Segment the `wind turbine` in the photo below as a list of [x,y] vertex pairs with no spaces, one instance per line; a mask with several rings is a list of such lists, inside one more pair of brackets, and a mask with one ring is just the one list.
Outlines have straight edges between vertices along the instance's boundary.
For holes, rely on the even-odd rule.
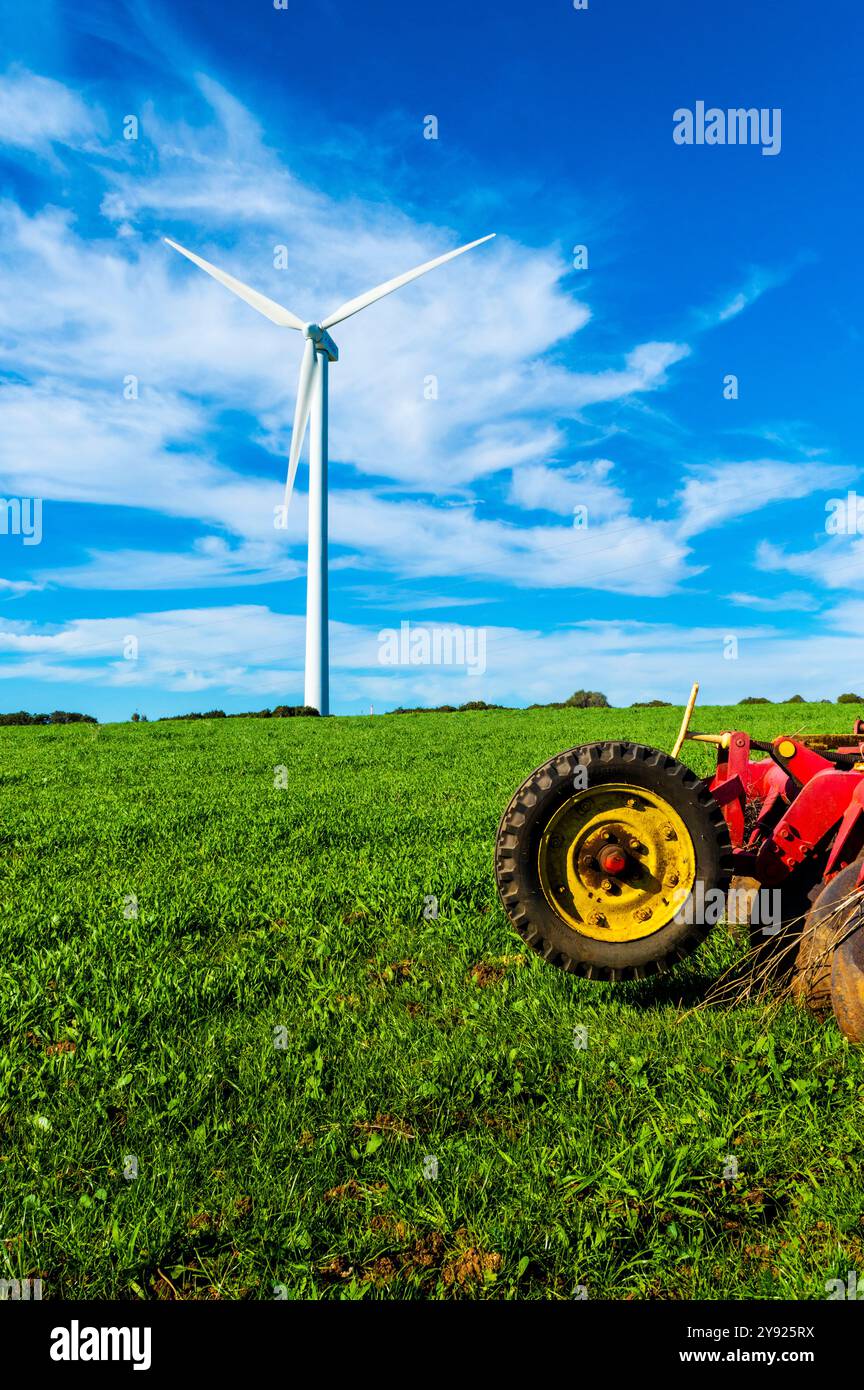
[[300,330],[305,339],[297,392],[285,490],[284,516],[288,509],[306,429],[311,414],[309,461],[307,597],[304,703],[326,716],[329,712],[328,591],[327,539],[328,535],[328,363],[338,361],[338,349],[327,330],[418,277],[494,237],[493,233],[431,260],[348,301],[318,323],[305,323],[288,309],[250,287],[167,237],[163,240],[278,326]]

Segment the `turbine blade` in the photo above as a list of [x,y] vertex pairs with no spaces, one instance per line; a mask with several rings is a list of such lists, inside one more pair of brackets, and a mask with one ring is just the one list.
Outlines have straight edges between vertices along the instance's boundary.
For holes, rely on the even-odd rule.
[[493,238],[497,234],[493,233],[440,256],[378,286],[342,305],[321,322],[321,327],[326,330],[422,275],[469,250]]
[[315,348],[311,339],[306,339],[298,384],[286,482],[284,504],[286,517],[289,506],[303,442],[309,417],[316,366],[315,361]]
[[276,324],[300,330],[304,328],[303,322],[289,310],[193,253],[169,238],[165,237],[164,241],[222,284],[247,303]]

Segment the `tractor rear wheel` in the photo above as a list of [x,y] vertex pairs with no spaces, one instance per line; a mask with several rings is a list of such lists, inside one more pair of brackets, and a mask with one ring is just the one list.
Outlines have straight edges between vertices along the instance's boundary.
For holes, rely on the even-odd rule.
[[638,744],[617,741],[584,745],[563,752],[535,770],[515,793],[501,820],[496,843],[496,876],[502,904],[517,932],[550,963],[592,979],[619,980],[644,977],[668,967],[694,951],[723,912],[731,870],[731,845],[723,814],[707,787],[691,770],[664,752]]

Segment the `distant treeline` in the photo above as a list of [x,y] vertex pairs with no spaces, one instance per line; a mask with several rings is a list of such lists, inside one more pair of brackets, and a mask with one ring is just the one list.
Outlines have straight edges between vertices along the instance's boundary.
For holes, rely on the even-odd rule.
[[[830,697],[814,700],[806,700],[799,693],[785,700],[773,701],[766,697],[748,696],[736,702],[740,705],[757,705],[810,703],[827,704],[833,703]],[[842,694],[837,697],[836,704],[864,704],[864,697],[850,692]]]
[[31,714],[24,711],[0,714],[0,726],[17,725],[41,725],[83,723],[95,724],[99,722],[94,717],[77,712],[55,711],[51,713]]
[[[737,701],[737,705],[769,705],[775,703],[781,705],[803,703],[833,703],[830,698],[807,701],[799,693],[785,700],[773,701],[767,697],[749,696]],[[632,703],[631,708],[649,708],[672,707],[671,702],[657,699],[646,701],[640,701]],[[837,696],[837,704],[864,704],[864,698],[851,692]]]
[[386,713],[397,714],[412,714],[473,711],[480,710],[498,710],[511,708],[501,705],[488,703],[482,700],[467,702],[459,706],[445,705],[434,707],[398,707]]
[[[599,692],[581,691],[576,692],[565,701],[530,705],[527,709],[559,709],[571,707],[584,708],[609,708],[607,697]],[[480,700],[474,700],[458,706],[442,705],[435,707],[416,707],[410,708],[398,707],[391,711],[392,714],[412,714],[493,710],[507,710],[515,708],[497,704],[493,704]]]
[[281,705],[272,710],[268,709],[232,714],[228,714],[223,710],[217,709],[202,713],[194,712],[181,715],[164,716],[156,722],[165,722],[169,720],[195,720],[221,718],[263,718],[310,717],[319,717],[319,711],[313,707],[305,706],[287,706]]
[[[563,701],[531,704],[525,708],[532,710],[558,710],[570,708],[588,709],[593,708],[613,708],[603,692],[579,690]],[[480,710],[512,710],[517,707],[492,704],[482,701],[472,701],[456,706],[446,704],[434,707],[398,707],[389,712],[393,714],[453,713]],[[767,705],[775,703],[779,705],[801,703],[834,703],[829,699],[806,702],[801,695],[797,694],[786,700],[772,701],[766,697],[748,696],[734,703],[741,705]],[[673,702],[655,698],[649,700],[632,702],[630,709],[673,708]],[[837,704],[864,704],[864,698],[854,693],[845,693],[837,697]]]
[[[157,722],[234,718],[258,718],[319,717],[319,711],[313,707],[280,705],[274,708],[230,714],[220,709],[161,717]],[[19,711],[0,715],[0,726],[25,725],[52,725],[82,723],[95,724],[99,722],[95,717],[77,712],[57,711],[35,714]],[[505,710],[516,708],[474,699],[457,706],[446,704],[433,707],[398,707],[388,712],[395,715]],[[531,704],[526,708],[532,710],[578,708],[612,708],[602,692],[579,690],[563,701]],[[737,701],[738,705],[760,705],[806,703],[803,696],[796,694],[787,700],[773,701],[765,697],[749,696]],[[672,702],[659,699],[632,702],[631,709],[672,708]],[[850,692],[838,695],[836,703],[864,705],[864,696]],[[147,716],[136,713],[131,716],[133,722],[147,722]],[[827,698],[807,703],[832,704],[832,700]]]

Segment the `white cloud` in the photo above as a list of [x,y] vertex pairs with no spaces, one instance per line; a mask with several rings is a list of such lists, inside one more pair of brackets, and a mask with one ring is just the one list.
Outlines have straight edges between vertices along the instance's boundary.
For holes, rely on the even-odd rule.
[[57,81],[33,73],[19,66],[13,66],[0,76],[0,144],[50,157],[55,143],[80,148],[93,141],[105,126],[101,114],[85,103],[81,96]]
[[192,541],[191,550],[182,552],[118,549],[114,551],[89,550],[87,564],[40,572],[41,586],[56,584],[75,589],[89,589],[149,591],[245,586],[291,580],[303,574],[303,565],[286,555],[280,556],[278,543],[248,543],[232,546],[221,537],[210,535]]
[[851,535],[833,535],[811,550],[806,552],[790,553],[780,546],[766,541],[757,548],[757,566],[767,572],[786,572],[819,584],[828,590],[845,589],[859,589],[864,581],[864,539]]
[[[172,610],[160,613],[134,613],[122,618],[73,620],[60,625],[12,624],[0,620],[0,651],[8,656],[1,673],[7,678],[30,675],[38,679],[115,686],[141,686],[155,683],[169,690],[204,689],[217,684],[242,684],[253,669],[257,682],[262,667],[278,662],[282,682],[302,670],[304,624],[301,618],[273,614],[258,605],[237,605],[223,608]],[[124,655],[127,650],[137,653],[131,659]]]
[[[764,626],[738,630],[738,660],[726,660],[728,628],[591,620],[546,633],[499,626],[484,626],[486,671],[472,676],[464,666],[382,666],[379,628],[331,623],[332,683],[335,708],[346,710],[362,699],[379,705],[457,703],[470,699],[505,700],[521,703],[561,699],[580,686],[603,690],[615,705],[651,697],[682,701],[693,678],[700,678],[702,704],[733,702],[747,693],[782,699],[795,691],[814,699],[835,696],[843,688],[859,689],[864,680],[860,633],[864,616],[864,602],[843,604],[827,616],[819,632],[807,638],[807,666],[802,666],[800,639]],[[230,607],[133,613],[108,619],[78,619],[59,625],[0,622],[1,676],[101,688],[195,693],[221,689],[257,708],[263,701],[297,703],[302,697],[303,621],[255,604]],[[138,659],[123,659],[130,635],[138,640]]]
[[698,311],[697,317],[703,328],[709,328],[733,319],[756,302],[767,292],[783,285],[804,265],[808,264],[813,257],[803,254],[790,264],[771,268],[765,267],[752,267],[741,285],[719,297],[711,307]]
[[658,595],[669,593],[689,572],[687,547],[678,540],[671,524],[629,517],[606,524],[590,521],[584,529],[566,525],[515,525],[481,516],[471,508],[445,509],[410,500],[395,504],[367,493],[337,493],[332,498],[333,540],[346,545],[359,536],[366,559],[413,579],[441,576],[484,579],[492,577],[517,588],[562,588],[579,587],[631,594]]
[[821,489],[843,485],[855,477],[854,470],[845,467],[760,459],[740,462],[722,462],[701,470],[687,479],[678,494],[680,509],[679,535],[686,537],[722,527],[728,520],[761,510],[774,504],[805,497]]
[[29,581],[16,581],[0,578],[0,594],[15,595],[20,595],[40,589],[42,585]]
[[753,608],[763,611],[786,612],[796,611],[801,612],[816,611],[819,607],[819,601],[809,592],[794,590],[771,596],[737,592],[731,593],[727,596],[729,601],[739,606]]
[[621,488],[609,480],[616,465],[609,459],[598,459],[557,468],[538,465],[521,467],[513,473],[509,498],[513,505],[525,510],[541,510],[572,516],[577,505],[587,507],[589,519],[607,520],[629,512],[631,504]]

